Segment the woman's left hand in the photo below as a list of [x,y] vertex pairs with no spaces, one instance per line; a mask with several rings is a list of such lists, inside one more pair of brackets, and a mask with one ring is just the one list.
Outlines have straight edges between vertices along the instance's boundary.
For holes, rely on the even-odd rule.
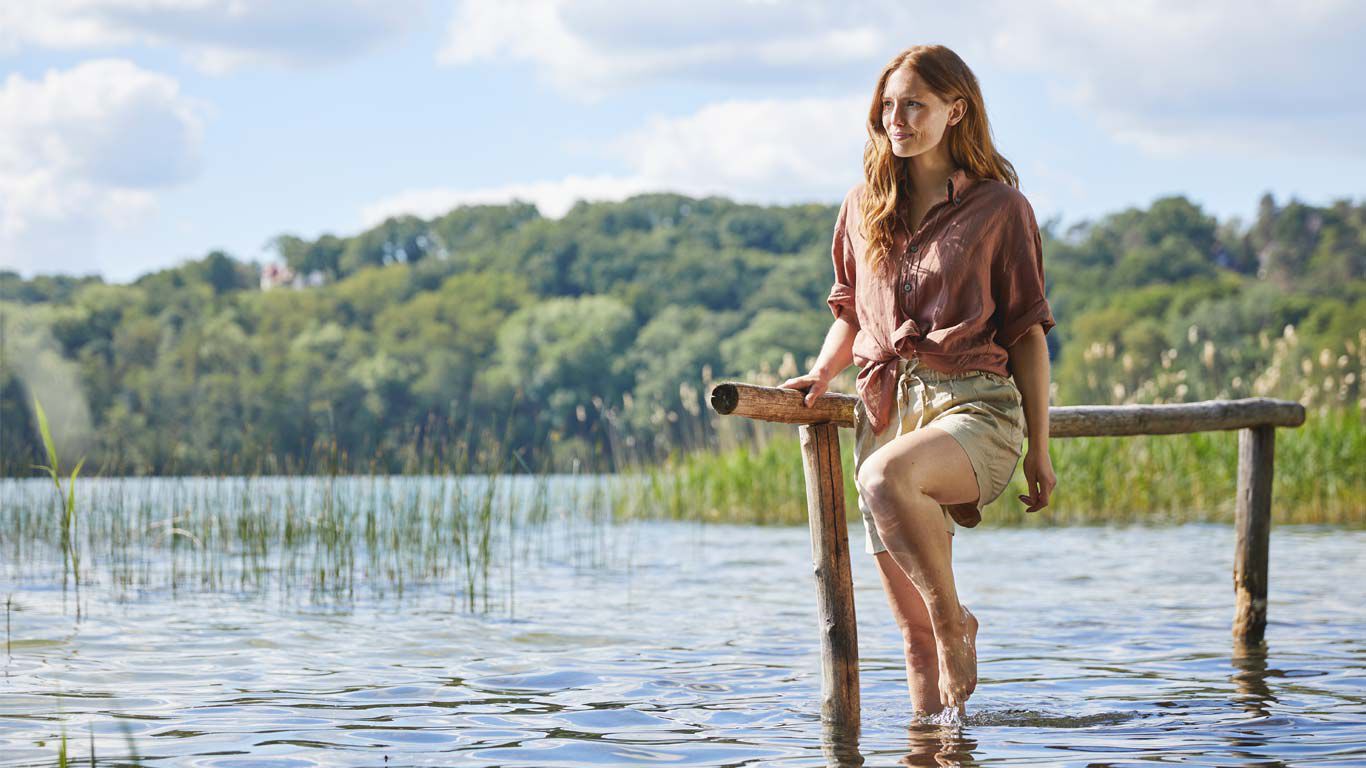
[[1017,499],[1028,505],[1027,514],[1047,506],[1052,491],[1056,485],[1056,478],[1047,449],[1037,450],[1030,448],[1024,458],[1024,471],[1026,482],[1030,495],[1020,495]]

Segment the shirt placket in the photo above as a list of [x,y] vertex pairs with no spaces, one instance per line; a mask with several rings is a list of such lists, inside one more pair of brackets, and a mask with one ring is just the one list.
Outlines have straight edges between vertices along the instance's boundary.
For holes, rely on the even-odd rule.
[[954,189],[952,178],[947,183],[946,198],[937,202],[927,212],[916,232],[910,234],[907,246],[908,251],[912,258],[904,261],[902,278],[900,282],[902,305],[907,315],[912,316],[913,306],[911,302],[915,288],[919,281],[919,277],[913,274],[920,261],[921,251],[925,246],[924,242],[936,223],[935,218],[941,214],[941,208],[948,204],[956,205],[962,200]]

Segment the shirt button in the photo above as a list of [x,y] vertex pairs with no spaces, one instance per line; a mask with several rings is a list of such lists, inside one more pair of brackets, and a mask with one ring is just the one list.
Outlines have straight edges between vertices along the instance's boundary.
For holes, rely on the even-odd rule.
[[912,288],[912,284],[909,282],[903,283],[903,290],[906,292],[911,292]]

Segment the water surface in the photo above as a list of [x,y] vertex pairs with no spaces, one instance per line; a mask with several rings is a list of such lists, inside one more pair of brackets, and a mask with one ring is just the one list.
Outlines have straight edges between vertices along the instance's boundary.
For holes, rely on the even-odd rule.
[[[1275,526],[1271,537],[1269,622],[1264,647],[1239,650],[1231,643],[1233,530],[1219,525],[960,530],[953,547],[959,592],[980,619],[979,683],[963,727],[911,723],[900,640],[859,527],[851,526],[861,662],[862,731],[856,743],[829,744],[820,723],[819,652],[809,538],[805,530],[574,516],[572,508],[590,505],[561,478],[535,521],[493,517],[482,562],[470,536],[423,543],[452,527],[462,507],[417,504],[401,514],[403,494],[354,505],[329,537],[318,532],[322,513],[297,504],[299,518],[290,547],[276,540],[251,558],[239,552],[252,537],[214,530],[191,512],[166,509],[166,480],[118,487],[150,503],[125,505],[122,516],[170,517],[192,534],[128,539],[129,547],[87,542],[80,589],[62,586],[63,560],[52,533],[15,510],[38,497],[32,485],[7,483],[0,556],[0,600],[9,599],[7,643],[0,689],[0,765],[53,765],[63,731],[73,757],[108,765],[136,754],[147,765],[813,766],[828,765],[1122,765],[1163,762],[1202,765],[1360,765],[1366,762],[1366,532],[1309,526]],[[112,536],[107,498],[85,529]],[[237,514],[218,510],[217,526],[239,525]],[[477,555],[442,560],[446,547]]]

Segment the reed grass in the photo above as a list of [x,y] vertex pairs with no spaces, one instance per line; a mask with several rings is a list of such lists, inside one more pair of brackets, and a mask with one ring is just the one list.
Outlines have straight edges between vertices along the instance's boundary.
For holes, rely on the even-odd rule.
[[63,472],[47,418],[39,398],[34,395],[34,410],[38,424],[42,442],[49,461],[49,465],[33,465],[33,468],[45,471],[52,478],[58,498],[62,501],[61,521],[61,533],[64,562],[63,582],[65,586],[68,569],[74,582],[79,585],[79,550],[74,547],[76,518],[75,509],[75,495],[76,479],[85,461],[84,457],[78,461],[70,474],[67,488],[63,491],[62,482]]
[[[1248,358],[1217,349],[1193,324],[1182,341],[1161,355],[1161,367],[1148,371],[1110,344],[1079,350],[1088,375],[1083,401],[1092,404],[1170,403],[1248,397],[1273,397],[1298,401],[1307,408],[1304,426],[1276,430],[1273,519],[1280,522],[1366,526],[1366,401],[1362,383],[1366,369],[1366,331],[1321,348],[1306,343],[1290,324],[1277,335],[1259,334],[1257,348],[1266,356],[1262,366],[1247,366]],[[983,509],[984,525],[1038,526],[1122,522],[1232,522],[1234,513],[1237,455],[1236,430],[1176,435],[1050,439],[1050,455],[1058,482],[1047,508],[1030,514],[1016,497],[1026,492],[1021,462],[1003,495]],[[700,387],[680,386],[681,410],[655,413],[670,448],[668,459],[656,465],[627,450],[624,471],[645,478],[643,503],[665,518],[749,524],[805,524],[805,488],[796,427],[715,414],[702,399],[715,382],[704,367]],[[765,366],[736,378],[755,384],[775,387],[801,370],[790,355],[775,371]],[[841,439],[847,516],[858,521],[857,497],[852,474],[852,432],[845,430]],[[847,370],[830,383],[830,391],[854,392],[853,370]],[[660,407],[627,402],[625,411]],[[1237,375],[1228,375],[1235,361],[1245,364]],[[1057,405],[1059,384],[1054,381],[1050,398]],[[604,413],[610,426],[617,421],[610,408]],[[627,444],[627,438],[617,435],[611,444]]]
[[[1050,454],[1058,481],[1047,508],[1029,515],[1017,496],[1027,493],[1021,462],[1003,495],[983,509],[984,526],[1042,526],[1079,523],[1127,523],[1232,522],[1234,515],[1237,456],[1236,430],[1175,435],[1051,439]],[[787,439],[771,439],[762,447],[741,446],[721,453],[690,453],[651,473],[650,499],[669,518],[731,523],[805,524],[807,515],[800,446],[793,426]],[[1273,519],[1278,522],[1366,526],[1366,475],[1361,458],[1366,455],[1366,424],[1360,416],[1345,409],[1311,411],[1303,427],[1276,430]],[[859,520],[850,439],[842,440],[846,510],[850,521]]]
[[[72,766],[76,763],[71,753],[73,740],[67,734],[67,723],[62,711],[62,697],[59,693],[57,697],[57,716],[61,721],[58,738],[56,765],[60,767]],[[112,764],[138,766],[142,764],[130,726],[121,718],[116,721],[128,751],[126,761],[119,761]],[[87,722],[88,734],[89,764],[92,768],[99,763],[96,752],[94,726],[93,720]],[[38,741],[38,747],[46,746],[45,741]]]
[[[615,478],[583,475],[511,475],[507,470],[512,454],[493,449],[502,438],[482,433],[468,440],[493,460],[472,459],[467,445],[434,475],[389,476],[137,478],[91,479],[58,500],[33,481],[0,480],[0,492],[13,501],[0,507],[0,575],[16,583],[56,579],[55,557],[69,546],[89,551],[94,569],[85,578],[125,595],[154,590],[299,595],[317,604],[347,604],[364,597],[401,599],[414,588],[448,590],[453,608],[478,613],[514,609],[516,569],[554,562],[592,569],[619,563],[617,541],[610,533],[614,511],[630,507],[631,500],[612,488]],[[83,524],[72,541],[58,513],[62,505],[81,508]]]

